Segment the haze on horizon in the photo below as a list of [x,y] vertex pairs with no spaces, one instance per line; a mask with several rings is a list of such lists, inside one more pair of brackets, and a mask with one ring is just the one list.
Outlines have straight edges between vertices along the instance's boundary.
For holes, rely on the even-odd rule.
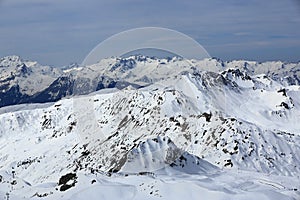
[[211,56],[220,58],[224,60],[242,59],[262,61],[273,60],[279,60],[291,62],[299,62],[300,42],[300,4],[298,0],[274,0],[270,2],[256,0],[242,1],[235,0],[223,1],[219,0],[211,1],[196,0],[186,1],[175,0],[171,1],[123,0],[110,1],[106,0],[88,0],[83,2],[78,0],[67,0],[63,1],[53,0],[29,0],[25,2],[20,0],[0,0],[0,57],[16,54],[26,59],[36,60],[44,65],[63,66],[75,62],[80,63],[89,52],[99,43],[112,35],[129,29],[148,26],[163,27],[179,31],[193,38],[198,42],[209,52]]

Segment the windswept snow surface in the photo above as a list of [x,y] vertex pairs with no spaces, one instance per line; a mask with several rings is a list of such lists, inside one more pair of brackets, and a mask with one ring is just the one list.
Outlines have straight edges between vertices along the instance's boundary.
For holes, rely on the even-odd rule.
[[[291,199],[300,200],[300,125],[297,121],[300,117],[300,87],[298,83],[296,64],[286,64],[279,62],[260,64],[255,62],[235,61],[225,63],[214,59],[201,61],[191,60],[187,62],[176,58],[169,60],[160,60],[138,57],[133,57],[116,65],[114,59],[107,59],[87,68],[68,69],[66,72],[90,79],[98,74],[99,66],[110,66],[105,73],[112,78],[121,78],[127,82],[142,85],[139,89],[132,87],[105,89],[90,94],[72,98],[65,98],[54,103],[7,106],[0,109],[0,198],[5,199],[184,199],[235,199],[239,200],[258,199]],[[269,73],[258,73],[257,65],[264,65]],[[288,69],[292,76],[281,71]],[[217,70],[209,70],[210,66],[215,66]]]

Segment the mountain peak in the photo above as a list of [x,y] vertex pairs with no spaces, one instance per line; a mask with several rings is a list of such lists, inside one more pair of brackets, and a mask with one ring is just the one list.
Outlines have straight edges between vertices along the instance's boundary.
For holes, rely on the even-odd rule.
[[23,60],[22,61],[21,57],[14,55],[10,56],[6,56],[2,58],[0,58],[0,67],[9,67],[18,65],[22,64]]

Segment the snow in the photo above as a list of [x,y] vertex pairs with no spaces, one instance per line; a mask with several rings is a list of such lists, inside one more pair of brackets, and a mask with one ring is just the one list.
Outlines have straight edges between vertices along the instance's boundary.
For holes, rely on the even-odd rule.
[[11,86],[18,85],[20,88],[20,90],[23,94],[32,95],[45,89],[57,78],[61,75],[62,71],[60,69],[47,66],[42,66],[36,62],[30,61],[23,61],[20,57],[16,56],[8,56],[0,59],[0,79],[3,85],[9,84],[11,88]]
[[[144,86],[138,90],[130,86],[123,89],[106,89],[85,95],[65,98],[54,103],[17,105],[0,108],[0,198],[19,199],[97,199],[203,199],[300,199],[300,124],[296,122],[300,116],[300,85],[287,85],[279,79],[274,79],[272,70],[284,75],[281,71],[288,69],[293,75],[298,65],[278,62],[260,63],[245,61],[224,62],[214,59],[208,59],[200,61],[175,58],[171,60],[136,57],[105,59],[94,65],[83,68],[65,71],[91,80],[101,73]],[[13,68],[13,63],[26,63],[27,67],[34,69],[38,64],[34,62],[22,61],[17,57],[1,59],[1,68]],[[72,173],[76,176],[59,185],[61,177]],[[257,68],[271,65],[267,72]],[[121,63],[115,70],[111,70],[116,63]],[[286,93],[280,92],[284,88]]]

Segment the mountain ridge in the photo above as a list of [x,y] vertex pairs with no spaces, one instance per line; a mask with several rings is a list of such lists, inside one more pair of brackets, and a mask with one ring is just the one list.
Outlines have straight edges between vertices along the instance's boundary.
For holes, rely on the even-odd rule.
[[[256,64],[250,65],[238,62],[225,64],[213,59],[200,61],[179,59],[159,60],[143,57],[105,59],[98,64],[68,71],[68,77],[60,76],[51,83],[51,89],[37,93],[43,101],[38,104],[26,104],[6,106],[0,109],[0,195],[5,198],[7,193],[11,198],[83,199],[90,195],[94,198],[99,195],[107,199],[125,194],[131,198],[144,199],[161,197],[167,199],[181,194],[179,188],[185,188],[182,192],[185,196],[193,193],[206,195],[212,199],[218,199],[222,197],[238,199],[249,199],[259,196],[263,199],[299,199],[300,181],[300,125],[298,121],[300,114],[300,86],[295,83],[282,78],[289,73],[293,76],[298,74],[298,64],[288,64],[284,67],[277,63],[266,69],[266,74],[254,73]],[[191,197],[198,200],[199,195]]]
[[[24,103],[37,103],[54,102],[62,98],[73,94],[73,89],[70,88],[78,85],[79,79],[84,77],[93,81],[98,81],[99,87],[90,85],[95,90],[103,89],[107,87],[112,87],[99,77],[104,77],[120,87],[125,83],[125,86],[132,85],[135,87],[142,87],[168,77],[178,75],[184,71],[191,72],[195,69],[199,69],[217,72],[235,69],[241,70],[250,75],[264,74],[284,85],[300,85],[299,73],[300,73],[299,67],[300,63],[284,63],[280,61],[260,63],[252,61],[236,61],[226,62],[213,58],[200,61],[177,58],[159,59],[142,56],[133,56],[126,58],[113,58],[105,59],[94,65],[81,67],[75,64],[65,69],[61,69],[40,65],[36,62],[23,60],[17,56],[9,56],[0,59],[0,67],[1,71],[0,84],[1,95],[0,107]],[[14,101],[10,100],[14,97]]]

